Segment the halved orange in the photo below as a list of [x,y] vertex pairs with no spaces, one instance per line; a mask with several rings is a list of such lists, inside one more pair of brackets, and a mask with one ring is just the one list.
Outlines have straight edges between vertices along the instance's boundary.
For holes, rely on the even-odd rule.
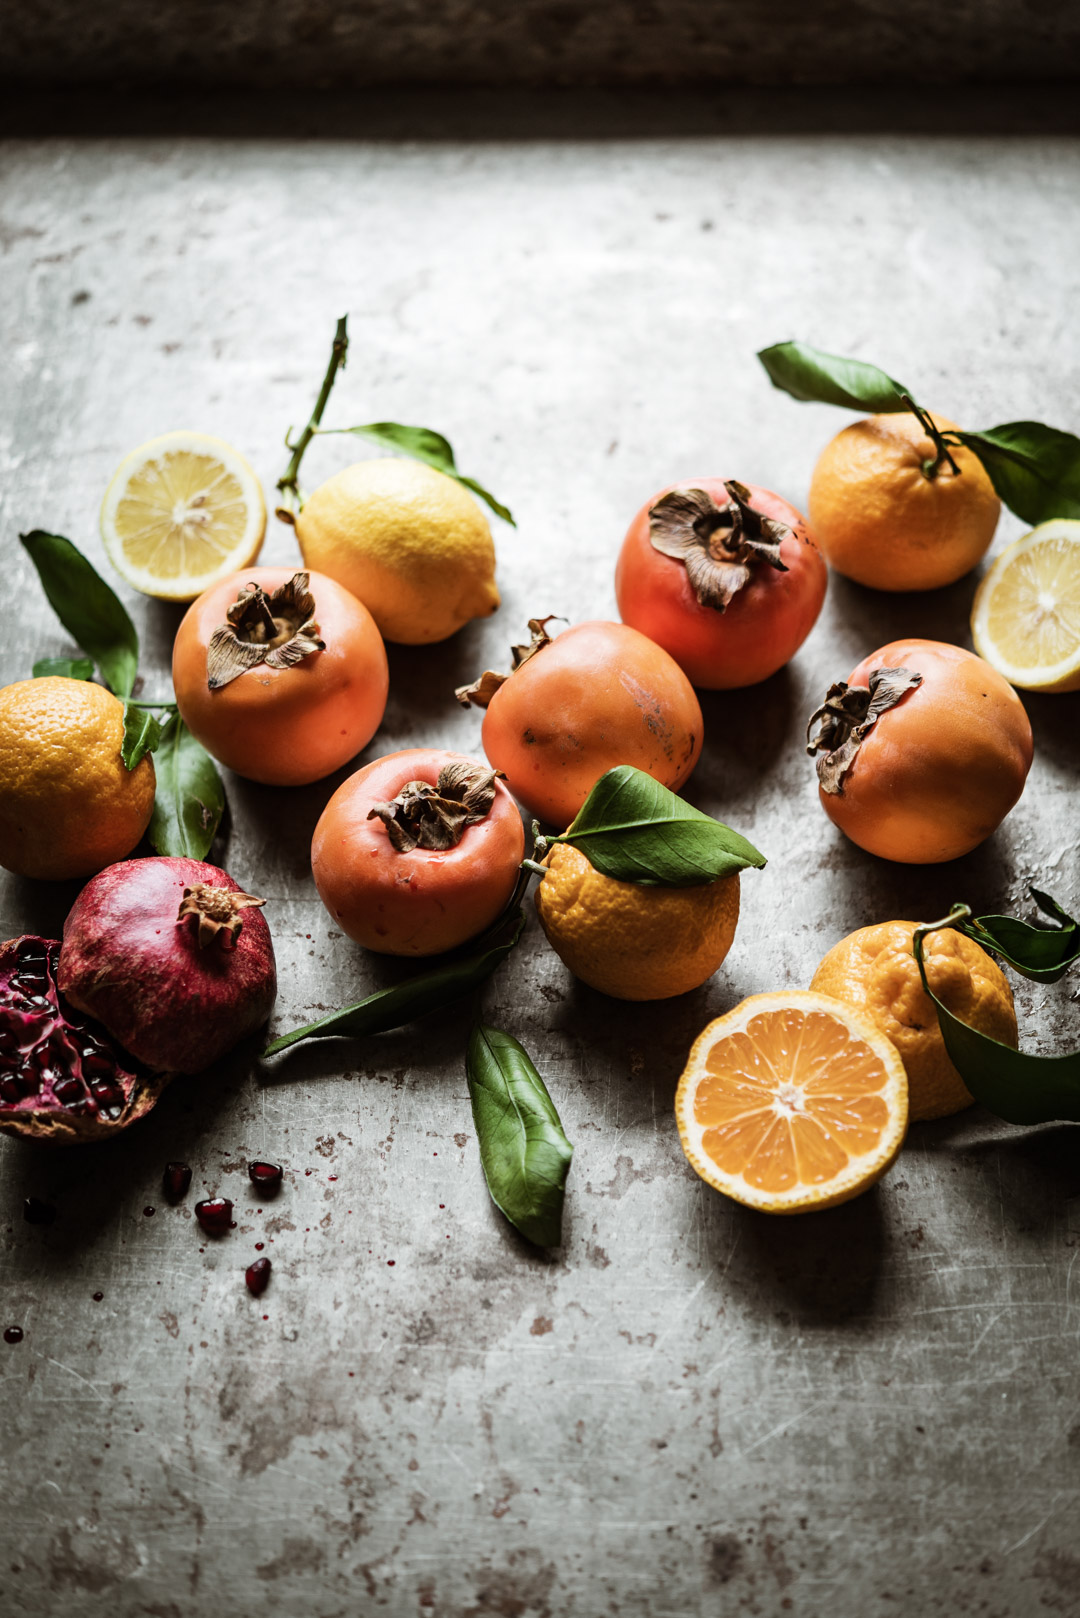
[[776,1214],[823,1209],[853,1197],[870,1187],[892,1163],[903,1141],[908,1119],[907,1075],[895,1047],[869,1019],[842,1002],[812,991],[784,991],[749,997],[728,1014],[710,1023],[696,1040],[678,1086],[675,1109],[682,1146],[694,1170],[713,1187],[749,1206]]

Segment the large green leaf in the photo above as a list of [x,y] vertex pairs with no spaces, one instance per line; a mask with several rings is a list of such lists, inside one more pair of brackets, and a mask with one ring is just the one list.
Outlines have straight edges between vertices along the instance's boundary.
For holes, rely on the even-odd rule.
[[32,672],[32,678],[63,677],[84,681],[92,680],[95,664],[87,658],[48,657],[34,661]]
[[161,729],[155,758],[156,782],[155,802],[148,832],[149,840],[159,854],[203,860],[210,848],[224,809],[224,789],[214,762],[189,731],[175,712]]
[[120,698],[130,697],[137,673],[138,639],[134,624],[118,597],[73,543],[64,537],[36,529],[19,537],[36,568],[49,603],[77,645],[93,659],[107,683]]
[[420,461],[454,479],[482,499],[494,513],[512,526],[516,526],[511,512],[477,481],[460,473],[449,441],[441,434],[431,429],[388,422],[378,422],[344,429],[330,429],[325,431],[344,432],[363,437],[384,447]]
[[[984,948],[993,951],[1023,975],[1034,981],[1050,983],[1058,981],[1080,957],[1080,924],[1051,897],[1033,887],[1029,890],[1041,910],[1059,923],[1055,928],[1037,927],[1014,917],[999,915],[989,915],[961,920],[956,925]],[[956,912],[966,911],[967,907],[957,906]]]
[[[947,1052],[975,1100],[1009,1123],[1029,1125],[1055,1121],[1080,1121],[1080,1051],[1054,1057],[1031,1055],[1006,1046],[966,1024],[938,999],[928,981],[924,960],[924,938],[943,926],[954,925],[1003,954],[1000,946],[980,937],[979,928],[1008,941],[1011,950],[1016,951],[1018,969],[1039,981],[1054,981],[1070,963],[1059,961],[1053,966],[1034,964],[1068,947],[1069,929],[1049,931],[1026,927],[1026,937],[1014,931],[1025,923],[1003,928],[1000,924],[1014,920],[1006,917],[983,917],[972,927],[968,906],[956,906],[948,919],[916,929],[912,947],[924,988],[934,1005]],[[1076,926],[1053,900],[1047,901],[1071,927]],[[1037,895],[1040,905],[1046,910],[1046,895]],[[1051,943],[1039,944],[1039,936]]]
[[389,1031],[451,1006],[485,981],[515,947],[525,922],[517,895],[510,910],[467,953],[394,986],[374,992],[362,1000],[282,1036],[270,1043],[263,1056],[271,1056],[303,1040],[339,1036],[362,1037]]
[[574,1153],[543,1080],[522,1045],[509,1034],[478,1024],[470,1036],[466,1059],[467,1078],[482,1166],[492,1200],[524,1237],[541,1247],[560,1244],[565,1181]]
[[759,351],[758,356],[774,385],[799,400],[822,402],[852,409],[883,413],[897,413],[911,408],[901,395],[911,395],[909,390],[872,364],[830,354],[804,343],[789,340]]
[[1056,517],[1080,518],[1080,440],[1073,434],[1035,422],[1022,421],[1004,424],[983,432],[960,432],[959,437],[982,461],[1001,500],[1024,521],[1034,525]]
[[565,842],[581,849],[595,869],[614,880],[677,887],[704,884],[751,866],[761,868],[767,859],[741,835],[685,802],[643,771],[626,765],[611,769],[599,779],[572,825],[554,842]]

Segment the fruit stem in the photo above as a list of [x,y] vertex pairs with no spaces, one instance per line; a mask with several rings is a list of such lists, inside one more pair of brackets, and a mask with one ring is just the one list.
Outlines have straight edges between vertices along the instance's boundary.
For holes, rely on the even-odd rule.
[[521,868],[532,873],[539,874],[542,878],[548,874],[548,868],[544,865],[530,858],[526,857],[521,861]]
[[310,420],[294,446],[290,441],[291,428],[286,435],[285,446],[292,451],[291,458],[282,477],[275,486],[283,498],[274,511],[278,519],[290,525],[295,525],[295,519],[304,502],[299,489],[298,476],[301,462],[308,445],[320,426],[322,416],[339,369],[344,367],[348,348],[347,315],[338,319],[327,369]]
[[128,697],[123,700],[129,706],[159,710],[169,709],[175,711],[177,707],[176,701],[154,700],[141,700]]
[[946,438],[927,413],[918,406],[908,394],[902,392],[900,397],[919,422],[924,431],[934,444],[937,453],[933,460],[927,460],[922,463],[922,473],[931,481],[936,477],[943,461],[947,462],[955,475],[961,475],[961,470],[950,453]]
[[921,956],[923,940],[931,932],[950,927],[957,927],[964,922],[972,920],[972,912],[967,904],[955,903],[947,916],[931,923],[923,923],[916,927],[913,937],[913,949],[917,960],[921,962]]

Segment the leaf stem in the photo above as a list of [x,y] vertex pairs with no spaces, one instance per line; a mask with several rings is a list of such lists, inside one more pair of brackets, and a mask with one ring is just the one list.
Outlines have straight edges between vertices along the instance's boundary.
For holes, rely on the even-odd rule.
[[907,393],[901,392],[900,396],[908,409],[913,413],[927,435],[935,445],[936,454],[934,459],[923,462],[922,473],[931,481],[936,477],[943,461],[949,465],[955,475],[961,475],[961,470],[950,453],[947,441],[941,430],[936,426],[927,412],[921,409]]
[[548,874],[548,867],[530,858],[524,858],[521,863],[521,868],[544,877]]
[[279,520],[294,526],[296,516],[303,504],[298,482],[298,476],[301,462],[308,445],[319,429],[323,413],[339,369],[344,367],[348,348],[347,315],[338,319],[327,369],[310,420],[294,446],[290,441],[289,434],[286,435],[286,445],[293,453],[282,477],[275,485],[282,497],[275,513]]

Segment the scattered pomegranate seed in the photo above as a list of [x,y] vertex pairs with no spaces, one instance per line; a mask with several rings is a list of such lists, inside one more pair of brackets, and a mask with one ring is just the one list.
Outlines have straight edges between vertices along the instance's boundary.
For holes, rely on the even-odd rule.
[[143,1212],[145,1217],[153,1217],[157,1210],[151,1205],[144,1206]]
[[168,1200],[174,1203],[179,1202],[187,1194],[192,1178],[192,1170],[186,1163],[171,1162],[166,1165],[163,1176],[163,1189]]
[[199,1224],[208,1234],[219,1235],[224,1234],[230,1227],[232,1220],[233,1204],[229,1198],[216,1197],[197,1202],[195,1206],[195,1215]]
[[92,1294],[93,1301],[97,1302],[103,1300],[104,1296],[103,1292],[99,1291]]
[[245,1280],[248,1290],[255,1296],[261,1295],[265,1290],[270,1278],[272,1266],[269,1258],[263,1257],[253,1262],[245,1271]]
[[252,1183],[261,1189],[272,1194],[280,1188],[283,1176],[283,1170],[280,1165],[264,1161],[249,1162],[248,1169],[249,1177]]
[[3,1335],[5,1342],[13,1345],[22,1341],[24,1334],[22,1328],[16,1325],[12,1325],[5,1329]]

